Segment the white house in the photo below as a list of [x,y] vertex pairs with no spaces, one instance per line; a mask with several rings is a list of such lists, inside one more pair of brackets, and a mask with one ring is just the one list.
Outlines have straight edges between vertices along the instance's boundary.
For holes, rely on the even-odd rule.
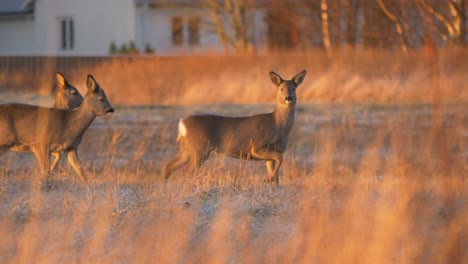
[[[207,1],[195,0],[174,0],[170,1],[144,0],[135,0],[136,6],[136,42],[140,48],[147,46],[154,47],[158,54],[197,54],[216,53],[223,52],[223,48],[215,32],[215,28],[212,21],[212,10],[200,4]],[[266,42],[266,25],[264,20],[265,12],[264,8],[259,8],[265,4],[259,4],[254,8],[250,8],[247,17],[252,30],[250,36],[251,41],[256,44],[256,48],[262,48]],[[230,29],[229,22],[225,16],[224,19],[225,28]]]
[[[159,55],[181,55],[215,53],[224,51],[217,36],[213,31],[205,26],[212,17],[209,9],[199,6],[200,0],[50,0],[0,0],[0,55],[61,55],[84,56],[104,56],[109,54],[112,44],[118,49],[125,45],[128,49],[132,42],[140,51],[151,48]],[[259,46],[265,43],[266,27],[263,19],[265,11],[260,8],[255,8],[249,15],[255,29],[251,36],[251,40]]]

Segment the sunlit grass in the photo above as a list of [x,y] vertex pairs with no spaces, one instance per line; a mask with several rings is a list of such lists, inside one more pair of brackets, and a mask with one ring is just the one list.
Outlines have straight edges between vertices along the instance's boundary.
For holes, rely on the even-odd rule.
[[[120,57],[103,59],[100,63],[89,63],[90,58],[84,58],[81,67],[79,58],[71,58],[68,66],[65,62],[61,69],[56,68],[53,60],[44,60],[44,65],[34,70],[28,70],[28,64],[21,69],[7,68],[0,72],[0,93],[39,92],[45,94],[53,88],[54,71],[60,71],[84,93],[85,89],[85,76],[91,72],[107,93],[114,104],[129,105],[175,105],[233,103],[237,104],[270,103],[274,98],[273,86],[268,76],[268,71],[273,70],[288,78],[302,69],[307,69],[308,73],[305,82],[301,84],[299,102],[380,103],[424,103],[431,102],[431,88],[434,81],[431,77],[431,64],[426,53],[420,50],[413,50],[406,54],[395,51],[387,51],[370,49],[336,49],[330,57],[322,50],[310,50],[299,52],[288,52],[258,56],[158,57]],[[440,99],[445,102],[468,102],[468,95],[466,80],[467,64],[464,60],[467,55],[467,48],[446,48],[438,51],[435,61],[440,68],[440,86],[443,92]]]
[[[253,262],[284,263],[380,263],[384,262],[411,263],[417,262],[462,263],[468,260],[466,246],[467,228],[466,137],[467,125],[463,106],[444,106],[445,142],[436,139],[441,135],[431,122],[431,112],[424,106],[385,107],[351,106],[320,107],[303,105],[298,114],[278,186],[262,183],[266,176],[265,165],[260,162],[243,162],[218,156],[212,159],[200,170],[192,174],[179,170],[167,182],[161,178],[161,166],[176,153],[175,132],[177,118],[198,108],[121,109],[112,116],[97,121],[84,138],[80,152],[91,180],[88,185],[81,184],[64,161],[50,185],[45,187],[39,183],[40,176],[31,155],[9,153],[1,158],[0,184],[0,263],[32,263],[80,262],[89,263],[196,262],[217,263],[224,262],[247,263]],[[260,111],[255,107],[238,110],[246,113]],[[446,155],[440,155],[442,149],[447,149]]]
[[[119,58],[97,66],[77,68],[63,73],[84,92],[84,79],[88,71],[94,75],[116,107],[116,114],[96,119],[78,149],[91,183],[82,185],[64,159],[49,184],[43,184],[32,154],[9,152],[0,158],[0,263],[253,263],[468,263],[467,237],[468,201],[467,170],[468,141],[466,67],[462,50],[441,50],[437,59],[441,75],[433,76],[423,53],[413,52],[406,56],[396,53],[372,50],[340,51],[331,59],[320,51],[309,51],[303,54],[278,54],[266,57]],[[295,123],[282,167],[279,186],[264,183],[266,168],[262,162],[244,162],[216,155],[194,174],[179,170],[167,182],[162,178],[161,167],[178,151],[175,141],[178,118],[188,114],[204,112],[234,115],[247,115],[273,110],[274,88],[267,75],[270,69],[283,75],[292,74],[304,68],[309,72],[298,93],[299,101]],[[33,94],[52,85],[44,73],[40,80],[21,71],[12,74],[0,71],[0,83],[15,98],[14,88],[35,84]],[[434,81],[443,91],[437,100],[431,97]],[[169,105],[165,107],[124,108],[124,105],[155,105]],[[52,74],[51,66],[44,69]]]

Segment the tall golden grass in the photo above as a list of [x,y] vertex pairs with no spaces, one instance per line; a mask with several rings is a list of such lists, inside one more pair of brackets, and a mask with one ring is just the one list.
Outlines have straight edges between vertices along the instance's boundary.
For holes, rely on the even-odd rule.
[[[66,74],[72,83],[81,84],[88,71],[94,74],[114,104],[129,105],[166,104],[167,107],[143,108],[118,107],[115,115],[97,119],[83,140],[79,151],[91,180],[86,186],[76,180],[72,170],[64,164],[48,184],[42,183],[32,155],[8,153],[0,158],[0,263],[330,263],[468,263],[468,206],[467,165],[468,141],[466,64],[460,56],[465,50],[446,50],[439,53],[437,70],[432,69],[422,54],[397,55],[393,53],[366,51],[339,54],[333,60],[320,53],[282,54],[267,57],[155,58],[138,58],[128,61],[118,59],[92,68],[80,68]],[[298,94],[300,102],[337,102],[341,104],[300,104],[278,186],[262,183],[267,174],[263,163],[243,162],[220,157],[211,160],[200,170],[192,174],[180,171],[165,182],[161,176],[161,167],[177,150],[175,142],[176,119],[190,113],[203,112],[242,115],[271,110],[274,91],[266,73],[272,69],[284,75],[303,68],[308,69],[308,75]],[[175,106],[171,104],[204,104],[192,106]],[[244,106],[223,103],[256,103]],[[362,104],[363,102],[388,103],[392,104]]]
[[[196,107],[169,107],[157,109],[122,109],[113,116],[97,121],[85,137],[80,152],[92,179],[90,184],[84,186],[74,178],[73,171],[64,166],[48,185],[38,184],[39,174],[33,166],[31,170],[21,155],[9,153],[0,160],[5,165],[0,172],[0,263],[226,263],[419,263],[463,263],[468,261],[467,240],[468,201],[466,175],[467,161],[466,110],[463,106],[443,106],[445,141],[438,140],[440,134],[431,122],[432,113],[427,106],[324,106],[304,105],[299,112],[278,186],[263,183],[267,171],[262,163],[244,162],[217,157],[193,175],[179,172],[167,181],[162,180],[160,168],[177,149],[174,141],[176,124],[173,120],[189,112],[197,112]],[[261,111],[253,106],[242,110],[247,113]]]
[[[51,58],[35,62],[35,67],[30,69],[27,66],[1,70],[0,75],[0,89],[17,91],[52,91],[54,71],[61,71],[85,93],[85,76],[91,72],[108,91],[110,98],[115,104],[126,105],[178,105],[224,103],[270,103],[274,94],[270,92],[273,88],[267,75],[270,70],[276,71],[286,78],[303,69],[308,69],[308,80],[301,88],[300,102],[334,102],[419,103],[431,101],[431,88],[430,67],[427,62],[427,54],[417,50],[404,54],[397,51],[388,51],[373,49],[338,49],[329,56],[322,50],[310,50],[301,52],[281,53],[258,56],[152,57],[117,57],[99,60],[95,63],[90,63],[91,59],[83,58],[83,62],[78,58],[63,59],[59,64]],[[468,57],[468,50],[464,48],[448,48],[438,51],[437,61],[440,66],[444,102],[468,102],[468,91],[466,81],[467,64],[464,58]]]

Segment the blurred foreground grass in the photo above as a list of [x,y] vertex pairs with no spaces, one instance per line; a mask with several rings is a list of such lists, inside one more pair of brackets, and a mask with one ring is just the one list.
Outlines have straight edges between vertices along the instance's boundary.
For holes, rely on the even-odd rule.
[[430,105],[298,105],[298,114],[278,186],[262,183],[267,174],[263,163],[245,162],[219,157],[213,159],[194,175],[187,175],[182,170],[166,181],[161,180],[160,167],[176,152],[175,135],[177,118],[188,113],[205,112],[239,115],[268,111],[272,105],[193,107],[121,108],[114,115],[96,120],[84,138],[80,153],[92,180],[89,185],[80,184],[66,164],[54,176],[49,189],[38,184],[39,175],[31,155],[10,152],[0,158],[0,263],[172,263],[176,262],[219,263],[318,263],[463,263],[468,261],[468,214],[467,175],[468,133],[467,110],[464,104],[442,105],[442,115],[434,115]]

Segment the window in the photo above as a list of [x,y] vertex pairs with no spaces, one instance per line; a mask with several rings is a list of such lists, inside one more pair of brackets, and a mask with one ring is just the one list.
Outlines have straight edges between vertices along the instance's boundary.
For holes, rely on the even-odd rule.
[[74,47],[74,26],[73,19],[69,18],[61,18],[60,21],[60,37],[61,35],[60,42],[60,46],[62,50],[72,50]]
[[172,41],[173,45],[182,45],[183,43],[183,21],[182,17],[173,17],[172,20]]
[[200,39],[200,18],[196,16],[192,17],[190,17],[188,23],[189,34],[189,38],[188,41],[191,46],[199,45]]

